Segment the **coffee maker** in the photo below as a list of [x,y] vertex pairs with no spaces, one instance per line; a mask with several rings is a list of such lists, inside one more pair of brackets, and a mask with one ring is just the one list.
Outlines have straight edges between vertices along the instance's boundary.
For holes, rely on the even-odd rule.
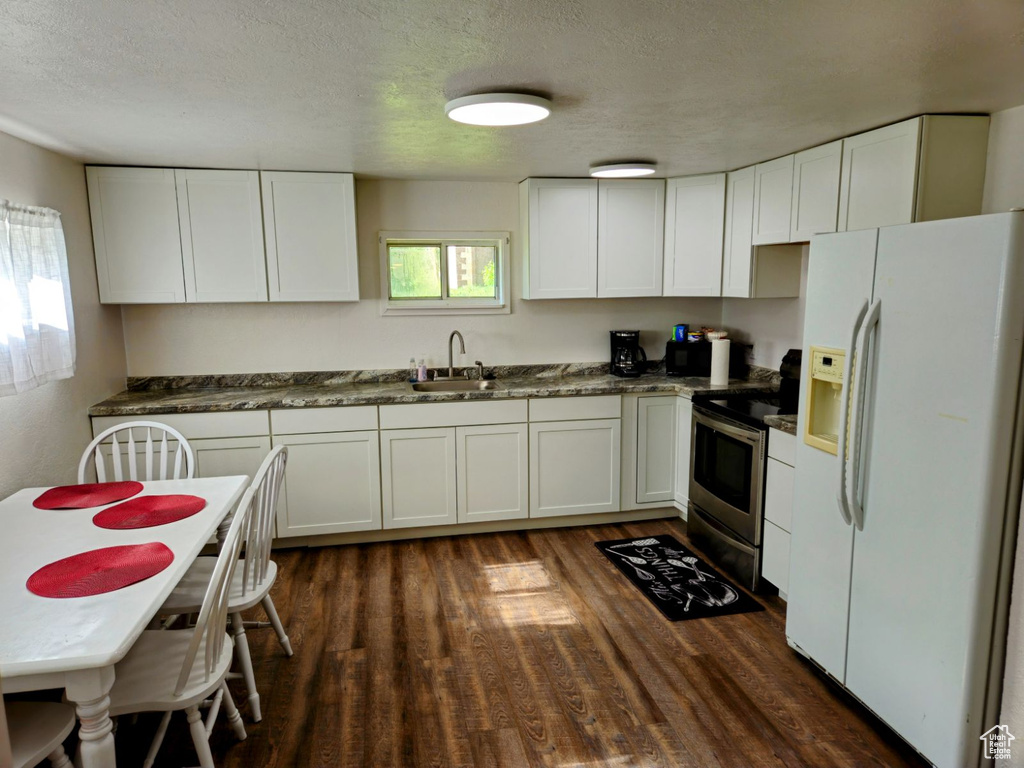
[[639,344],[639,331],[624,330],[620,331],[610,331],[611,354],[610,373],[614,375],[625,377],[636,377],[645,371],[647,360],[646,353]]

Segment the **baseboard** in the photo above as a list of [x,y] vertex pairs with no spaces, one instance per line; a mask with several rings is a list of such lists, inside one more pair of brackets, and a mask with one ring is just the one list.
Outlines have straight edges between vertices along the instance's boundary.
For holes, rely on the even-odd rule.
[[677,510],[674,506],[619,512],[519,520],[496,521],[451,525],[369,531],[301,537],[279,538],[274,540],[273,549],[278,550],[291,548],[329,546],[407,540],[481,533],[532,530],[643,521],[676,517]]

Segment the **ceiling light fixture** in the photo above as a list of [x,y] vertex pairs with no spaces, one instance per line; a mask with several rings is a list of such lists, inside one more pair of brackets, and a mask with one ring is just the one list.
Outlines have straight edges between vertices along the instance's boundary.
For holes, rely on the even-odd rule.
[[464,124],[487,126],[507,126],[527,124],[545,119],[551,112],[551,101],[545,98],[531,95],[515,93],[487,93],[462,97],[449,101],[445,107],[445,113],[449,118]]
[[600,178],[626,178],[653,175],[656,171],[656,165],[652,163],[642,162],[626,162],[622,163],[608,164],[590,166],[590,176]]

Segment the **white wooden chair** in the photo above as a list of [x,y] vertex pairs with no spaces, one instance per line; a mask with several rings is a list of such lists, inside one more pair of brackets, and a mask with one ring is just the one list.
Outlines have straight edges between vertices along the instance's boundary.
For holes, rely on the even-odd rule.
[[[168,425],[152,421],[136,421],[113,426],[105,430],[92,441],[83,453],[78,470],[78,483],[87,483],[87,471],[90,463],[94,464],[98,482],[106,482],[108,478],[106,467],[105,447],[109,446],[113,481],[134,480],[138,481],[192,478],[195,470],[194,453],[183,435]],[[143,455],[145,472],[140,475],[138,464],[140,451],[144,451]],[[169,471],[168,465],[173,451],[173,470]],[[141,440],[136,440],[136,433],[145,430]]]
[[[232,638],[225,632],[229,596],[243,541],[243,534],[250,522],[254,495],[251,488],[246,490],[227,534],[220,554],[214,559],[214,566],[200,605],[195,627],[183,630],[146,630],[122,661],[115,665],[115,681],[110,693],[110,712],[112,716],[153,711],[165,712],[143,766],[150,768],[164,738],[172,713],[181,710],[186,712],[194,745],[202,768],[215,768],[208,739],[222,703],[229,721],[240,741],[246,738],[245,729],[227,686],[226,679],[232,660]],[[200,705],[213,695],[205,724],[200,713]]]
[[[71,732],[75,724],[76,717],[74,708],[65,704],[45,702],[5,702],[4,706],[10,737],[10,746],[13,768],[32,768],[48,758],[53,768],[71,768],[72,764],[62,747],[63,742]],[[0,754],[0,766],[4,757]]]
[[[287,448],[279,445],[266,456],[249,487],[254,494],[255,508],[248,528],[243,566],[236,570],[230,590],[228,611],[234,636],[236,657],[247,687],[251,713],[255,722],[262,720],[261,708],[245,628],[263,628],[272,626],[287,657],[294,654],[269,592],[276,579],[277,567],[270,557],[274,525],[274,515],[287,461]],[[213,571],[214,557],[198,557],[158,612],[162,615],[194,614]],[[240,613],[261,603],[270,622],[245,622]]]

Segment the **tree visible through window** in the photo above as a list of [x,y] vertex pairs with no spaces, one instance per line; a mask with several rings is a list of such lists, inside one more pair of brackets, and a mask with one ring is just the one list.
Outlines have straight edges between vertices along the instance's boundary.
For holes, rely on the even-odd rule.
[[447,238],[435,240],[386,237],[382,232],[383,268],[382,277],[386,278],[388,307],[400,309],[454,309],[491,308],[504,306],[503,265],[504,245],[508,240]]

